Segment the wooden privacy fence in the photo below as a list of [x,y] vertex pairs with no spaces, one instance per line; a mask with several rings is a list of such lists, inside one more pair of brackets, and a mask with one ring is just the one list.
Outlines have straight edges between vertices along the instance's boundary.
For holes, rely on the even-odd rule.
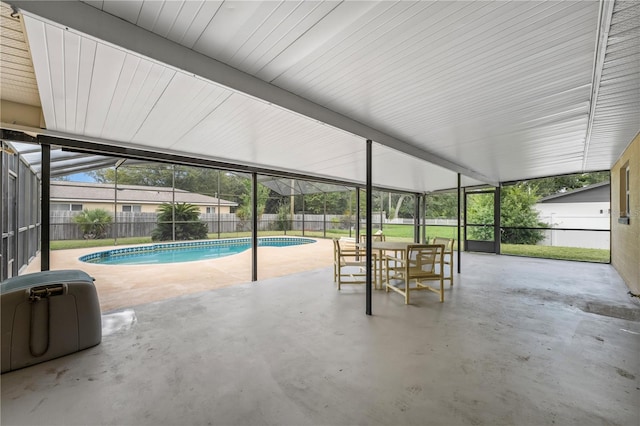
[[[355,220],[344,215],[300,214],[290,215],[285,219],[276,214],[263,214],[258,222],[258,231],[278,230],[309,231],[318,231],[334,229],[348,229],[355,226]],[[107,230],[107,237],[112,238],[137,237],[150,236],[157,225],[157,213],[118,212],[114,219],[112,212],[112,221]],[[50,236],[51,240],[77,240],[85,238],[83,233],[73,219],[79,212],[65,211],[51,211],[51,217]],[[223,214],[200,214],[200,220],[207,225],[208,233],[227,233],[251,231],[251,220],[241,221],[235,213]],[[380,222],[380,215],[374,218],[373,224]]]
[[[112,222],[109,226],[107,232],[107,236],[111,238],[136,237],[150,236],[152,232],[157,226],[157,213],[127,212],[118,212],[116,217],[114,218],[112,213]],[[51,240],[75,240],[84,238],[83,233],[73,219],[80,212],[62,211],[51,211],[51,216],[50,236]],[[220,214],[220,232],[235,232],[238,220],[235,214]],[[200,219],[207,224],[208,232],[213,233],[218,232],[218,214],[202,214]]]
[[[157,214],[153,213],[144,213],[118,212],[116,218],[112,217],[112,222],[107,229],[107,236],[113,238],[117,230],[117,237],[129,237],[150,236],[152,231],[156,226]],[[51,240],[76,240],[85,238],[78,224],[72,219],[80,212],[64,211],[51,211],[50,220],[50,236]]]
[[[355,224],[349,218],[341,215],[324,215],[296,214],[284,221],[276,214],[265,214],[258,220],[258,227],[259,231],[280,230],[297,230],[320,231],[324,229],[326,220],[326,229],[347,229]],[[137,237],[150,236],[157,225],[157,213],[126,212],[118,212],[116,218],[112,218],[112,222],[106,231],[109,238]],[[76,240],[85,238],[83,233],[73,219],[79,212],[63,211],[51,211],[50,239],[55,240]],[[251,230],[251,220],[243,221],[239,219],[235,213],[221,214],[200,214],[200,220],[206,224],[209,233],[229,233],[247,231]]]

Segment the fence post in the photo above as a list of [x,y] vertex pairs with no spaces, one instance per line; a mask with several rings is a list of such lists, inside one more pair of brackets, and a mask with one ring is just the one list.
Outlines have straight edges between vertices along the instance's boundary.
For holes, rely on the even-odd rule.
[[218,190],[216,194],[216,196],[218,204],[217,216],[218,220],[217,227],[218,235],[218,239],[220,239],[220,226],[221,228],[220,219],[221,215],[220,208],[221,203],[220,202],[220,193],[221,195],[220,188],[220,175],[221,171],[219,169],[218,171],[218,180],[217,184]]
[[323,238],[326,238],[326,193],[324,193],[324,199],[323,218]]

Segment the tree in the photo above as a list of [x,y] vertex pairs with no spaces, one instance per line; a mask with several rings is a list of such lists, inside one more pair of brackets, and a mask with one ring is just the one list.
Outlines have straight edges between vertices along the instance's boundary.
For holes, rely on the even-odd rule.
[[406,195],[401,195],[398,199],[396,206],[394,210],[394,215],[393,219],[397,219],[399,215],[400,210],[403,202],[406,197]]
[[[466,223],[478,225],[491,224],[494,222],[494,199],[492,194],[473,194],[467,198],[467,202]],[[494,239],[494,230],[492,226],[467,226],[467,237],[471,240],[490,241]]]
[[[171,187],[173,179],[173,171],[172,166],[163,164],[148,163],[143,164],[127,165],[120,166],[117,171],[118,184],[134,185]],[[98,182],[105,183],[115,183],[116,172],[115,168],[106,168],[90,172],[91,176]]]
[[406,194],[396,195],[398,196],[395,212],[395,218],[414,218],[415,214],[415,197]]
[[[244,190],[241,196],[241,204],[236,211],[236,215],[240,220],[239,227],[243,230],[247,227],[247,223],[252,217],[252,198],[251,181],[247,180],[243,181]],[[264,212],[270,189],[263,185],[258,184],[257,191],[257,213],[259,219]]]
[[[118,168],[117,179],[119,185],[137,185],[157,187],[172,187],[175,173],[175,188],[211,196],[217,195],[221,198],[236,201],[237,195],[242,193],[246,179],[233,173],[211,169],[187,166],[177,166],[154,163],[147,163],[130,165],[126,163]],[[89,173],[97,182],[106,183],[115,183],[116,173],[115,168],[105,168]]]
[[458,206],[457,193],[453,192],[447,192],[445,193],[427,194],[426,209],[426,217],[432,219],[440,218],[443,219],[452,219],[457,218],[457,210]]
[[112,221],[112,217],[106,210],[102,209],[89,210],[85,209],[79,214],[74,217],[74,222],[78,224],[86,239],[100,239],[106,237],[108,227]]
[[501,191],[501,226],[505,228],[501,235],[501,242],[509,244],[523,244],[534,245],[545,238],[542,231],[530,229],[516,229],[519,228],[546,228],[549,226],[539,220],[539,213],[533,208],[540,197],[526,185],[522,184],[517,184],[503,187]]
[[[534,245],[544,238],[542,231],[534,229],[517,229],[521,228],[545,228],[549,226],[539,220],[538,213],[533,207],[539,198],[531,188],[525,183],[519,183],[511,186],[506,186],[501,189],[501,227],[505,228],[501,234],[501,242],[509,244],[527,244]],[[479,194],[468,198],[467,215],[467,222],[475,224],[490,224],[494,222],[493,217],[494,212],[493,197],[489,194]],[[470,239],[489,241],[493,240],[493,234],[494,230],[492,226],[474,226],[468,228],[467,233]]]
[[[173,228],[175,224],[175,240],[195,240],[207,238],[207,225],[199,219],[199,208],[193,204],[183,203],[176,203],[175,205],[170,203],[164,203],[158,209],[157,227],[152,232],[152,241],[167,241],[173,239]],[[175,208],[175,222],[174,221],[174,206]]]
[[278,214],[280,207],[284,201],[285,198],[273,190],[269,189],[268,197],[265,202],[265,206],[264,213],[273,214]]
[[277,213],[277,217],[275,225],[276,230],[281,231],[285,231],[290,230],[291,226],[290,225],[290,220],[289,216],[290,208],[286,202],[280,205]]
[[594,172],[590,173],[585,173],[552,177],[537,179],[524,182],[528,185],[541,197],[545,197],[551,195],[584,187],[596,183],[607,181],[610,179],[609,172]]
[[[326,210],[328,214],[341,214],[348,210],[348,206],[349,202],[347,192],[318,192],[304,195],[304,212],[312,214],[323,214],[325,209],[325,203],[326,205]],[[301,197],[297,197],[300,198],[299,210],[302,210],[302,201]]]

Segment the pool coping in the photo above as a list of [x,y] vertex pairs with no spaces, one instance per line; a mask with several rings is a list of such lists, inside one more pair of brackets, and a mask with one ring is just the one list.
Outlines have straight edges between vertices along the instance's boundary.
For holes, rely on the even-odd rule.
[[[134,254],[147,254],[172,249],[182,249],[208,246],[209,247],[225,245],[238,245],[251,243],[252,237],[239,237],[235,238],[208,240],[198,240],[177,242],[157,243],[139,246],[127,247],[111,249],[88,254],[81,256],[77,259],[82,262],[94,264],[101,264],[101,262],[95,260],[129,255]],[[314,243],[318,240],[307,237],[285,236],[274,236],[272,237],[258,237],[258,247],[263,245],[260,243],[269,242],[284,241],[297,242],[291,246]],[[173,262],[164,262],[168,264]]]

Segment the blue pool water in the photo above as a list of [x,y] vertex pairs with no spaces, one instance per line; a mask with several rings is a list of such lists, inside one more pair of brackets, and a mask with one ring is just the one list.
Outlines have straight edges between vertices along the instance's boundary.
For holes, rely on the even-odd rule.
[[[96,264],[123,265],[132,265],[155,264],[174,263],[213,259],[240,253],[251,247],[251,238],[238,238],[234,239],[188,242],[166,243],[116,249],[94,253],[80,257],[80,261]],[[258,239],[258,247],[282,247],[305,244],[314,243],[314,239],[293,237],[263,237]]]

